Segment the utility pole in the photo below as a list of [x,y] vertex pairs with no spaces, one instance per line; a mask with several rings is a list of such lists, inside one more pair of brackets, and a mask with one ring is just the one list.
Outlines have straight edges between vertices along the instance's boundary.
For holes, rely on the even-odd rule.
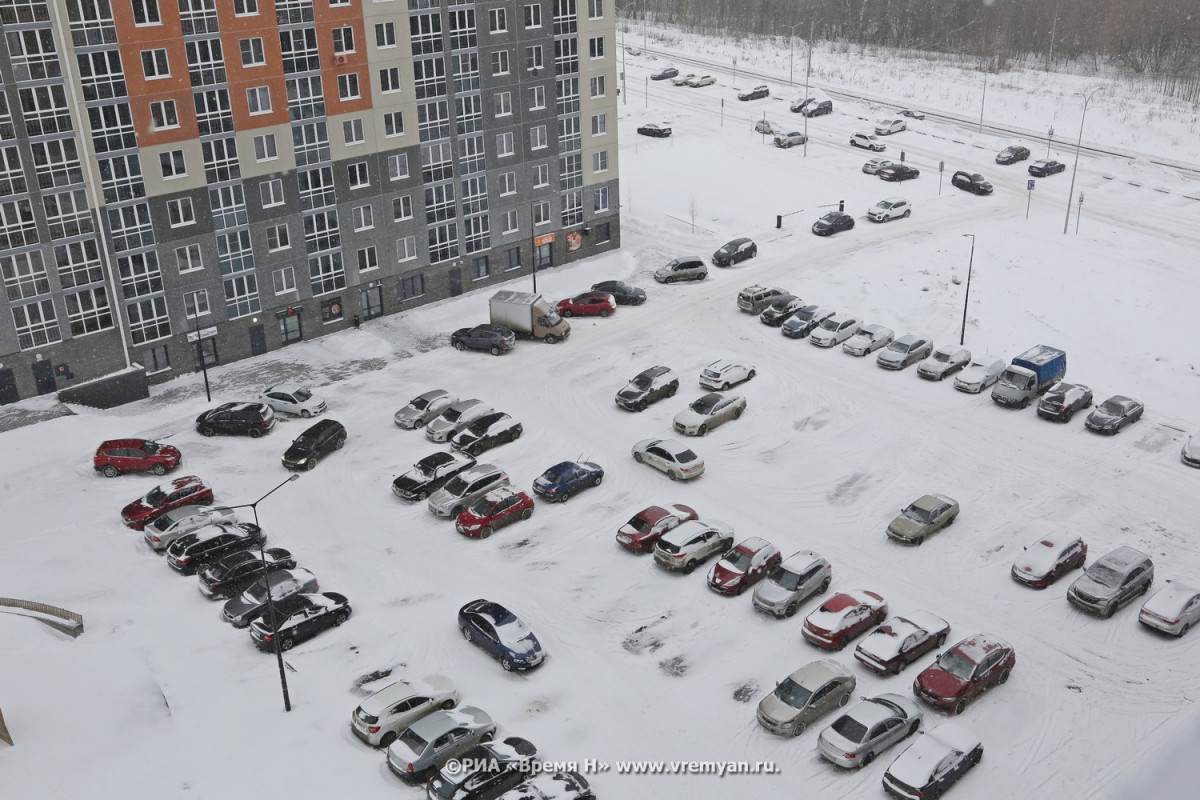
[[792,25],[784,24],[780,24],[780,27],[789,28],[789,85],[794,87],[794,41],[795,29],[803,23],[797,23]]
[[[622,50],[621,67],[621,84],[622,104],[627,105],[628,95],[626,84],[626,52],[624,44],[624,26],[621,30],[620,45]],[[628,9],[636,4],[636,0],[631,0],[623,5],[616,6],[616,10],[619,17],[625,15],[627,9]]]
[[1084,98],[1083,111],[1082,111],[1079,134],[1073,168],[1070,189],[1068,195],[1066,209],[1066,217],[1064,223],[1064,236],[1068,232],[1071,204],[1073,196],[1079,157],[1086,113],[1089,104],[1095,94],[1102,91],[1103,87],[1098,87],[1085,94],[1081,92],[1075,94]]
[[968,273],[964,296],[964,306],[962,322],[962,326],[960,332],[960,346],[964,345],[965,337],[965,329],[967,317],[971,276],[973,268],[973,255],[975,243],[975,234],[963,234],[964,237],[970,237],[972,241],[970,253]]
[[984,114],[984,105],[986,98],[987,72],[988,67],[985,64],[983,78],[983,94],[981,100],[981,109],[979,127],[979,132],[982,133]]
[[[813,40],[813,36],[816,20],[810,20],[810,30],[808,40],[808,50],[806,72],[805,101],[809,100]],[[808,133],[807,133],[809,113],[803,113],[804,119],[804,131],[803,157],[807,158]]]

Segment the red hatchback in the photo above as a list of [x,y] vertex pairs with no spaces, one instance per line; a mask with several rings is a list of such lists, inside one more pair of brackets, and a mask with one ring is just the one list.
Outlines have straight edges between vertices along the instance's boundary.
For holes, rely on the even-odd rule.
[[873,626],[880,624],[886,619],[888,608],[886,601],[875,592],[859,590],[851,592],[842,592],[829,599],[806,618],[802,630],[803,637],[811,643],[821,648],[831,650],[843,648],[847,643]]
[[149,471],[160,476],[177,467],[181,462],[181,453],[176,447],[147,440],[131,438],[104,441],[97,449],[92,463],[95,470],[110,478],[126,472],[142,472]]
[[616,310],[615,298],[611,294],[604,292],[587,292],[577,296],[559,301],[555,309],[564,317],[596,315],[602,317],[607,317]]
[[615,538],[620,545],[634,553],[642,553],[652,551],[655,544],[662,535],[676,527],[683,522],[698,519],[698,513],[688,505],[676,504],[665,507],[651,506],[641,511],[620,528]]
[[710,570],[708,577],[709,588],[719,593],[727,595],[739,595],[765,577],[782,560],[780,550],[770,543],[760,537],[751,537],[741,542],[723,556]]
[[1007,642],[987,634],[976,634],[958,643],[940,655],[935,663],[920,673],[914,681],[913,691],[920,699],[937,708],[960,714],[970,701],[992,687],[1006,682],[1015,663],[1015,651]]
[[531,517],[534,507],[534,501],[527,493],[509,486],[502,486],[489,492],[474,502],[459,514],[456,521],[456,528],[462,534],[470,538],[487,538],[497,529],[508,525],[518,520],[526,520]]
[[154,488],[146,495],[128,504],[121,512],[124,524],[128,527],[140,531],[149,523],[168,511],[188,505],[211,505],[214,500],[212,489],[197,476],[187,476],[178,478]]

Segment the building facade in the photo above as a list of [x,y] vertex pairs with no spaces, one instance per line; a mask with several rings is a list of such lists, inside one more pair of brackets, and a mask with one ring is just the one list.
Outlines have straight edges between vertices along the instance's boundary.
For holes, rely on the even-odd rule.
[[295,342],[619,246],[615,6],[608,0],[3,0],[0,13],[0,255],[6,306],[0,313],[0,404],[141,366],[154,381],[277,349]]

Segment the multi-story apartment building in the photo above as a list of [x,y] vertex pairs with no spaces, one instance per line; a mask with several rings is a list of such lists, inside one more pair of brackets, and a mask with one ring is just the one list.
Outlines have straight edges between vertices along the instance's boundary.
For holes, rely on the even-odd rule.
[[56,390],[130,368],[144,368],[152,381],[273,350],[304,339],[619,246],[615,10],[613,0],[2,0],[0,10],[0,256],[5,292],[0,318],[0,403]]

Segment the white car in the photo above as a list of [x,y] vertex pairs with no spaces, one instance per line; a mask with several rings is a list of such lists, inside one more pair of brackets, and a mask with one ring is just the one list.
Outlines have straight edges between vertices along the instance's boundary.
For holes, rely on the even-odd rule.
[[227,507],[208,507],[186,506],[166,512],[145,526],[143,532],[146,544],[156,551],[163,551],[177,538],[211,524],[238,522],[235,510]]
[[690,480],[703,474],[705,467],[704,462],[692,451],[687,443],[671,439],[648,439],[637,442],[632,449],[632,454],[635,461],[646,464],[667,474],[671,480]]
[[707,86],[715,84],[715,78],[710,75],[704,75],[702,76],[694,76],[687,81],[687,85],[694,88]]
[[862,168],[862,173],[876,175],[882,169],[892,166],[894,163],[889,160],[881,158],[872,158],[865,163]]
[[744,397],[731,394],[709,393],[696,400],[686,409],[680,412],[674,417],[673,424],[675,430],[686,435],[703,436],[710,430],[730,420],[737,419],[744,413],[747,403]]
[[327,405],[325,399],[313,394],[308,387],[295,384],[281,384],[266,389],[257,397],[258,401],[268,404],[277,412],[284,412],[306,418],[325,412]]
[[1193,623],[1200,621],[1200,589],[1182,582],[1168,580],[1166,584],[1147,600],[1140,609],[1139,622],[1154,629],[1180,637],[1187,633]]
[[784,133],[783,129],[767,119],[764,118],[756,121],[755,126],[755,132],[773,136]]
[[713,555],[728,551],[734,545],[734,529],[726,523],[714,520],[707,521],[691,520],[681,524],[660,537],[654,548],[654,558],[657,563],[669,569],[677,569],[689,575],[697,565]]
[[1007,366],[1007,362],[1001,359],[995,359],[990,356],[973,356],[971,363],[961,371],[955,379],[954,388],[967,393],[979,393],[996,382]]
[[745,362],[728,360],[719,360],[713,362],[703,369],[699,377],[699,382],[702,387],[714,390],[727,390],[732,386],[742,382],[752,380],[757,374],[754,366]]
[[1183,464],[1190,466],[1200,468],[1200,433],[1191,435],[1181,449],[1180,457]]
[[911,214],[911,204],[906,199],[898,197],[889,197],[879,202],[867,211],[868,218],[875,222],[886,222],[899,217],[908,218]]
[[691,80],[697,77],[694,73],[688,73],[683,75],[679,75],[671,79],[671,83],[675,86],[681,86],[688,85]]
[[884,152],[888,147],[882,142],[875,135],[861,132],[855,132],[849,140],[850,146],[863,148],[878,152]]
[[916,373],[922,378],[939,381],[952,374],[965,368],[971,361],[971,354],[969,350],[958,346],[950,345],[943,345],[935,350],[929,357],[918,364]]
[[876,324],[868,324],[860,327],[856,334],[843,343],[843,351],[851,355],[860,357],[864,356],[890,344],[894,337],[893,330],[884,326]]
[[448,441],[456,434],[481,417],[494,411],[494,408],[478,399],[465,399],[457,402],[448,407],[436,418],[429,422],[425,430],[425,435],[430,441],[439,443]]
[[905,798],[939,797],[981,760],[983,749],[980,739],[962,725],[947,721],[933,730],[922,732],[914,743],[898,756],[884,774],[883,783],[889,795]]
[[362,702],[351,715],[351,730],[367,744],[378,747],[388,747],[400,733],[419,719],[438,709],[447,710],[457,705],[461,696],[449,679],[439,675],[431,675],[418,679],[393,683],[376,692]]
[[830,348],[843,343],[856,334],[860,327],[860,321],[855,318],[844,315],[835,315],[826,319],[810,334],[809,339],[810,344],[821,347]]
[[450,406],[458,402],[458,398],[445,390],[437,389],[426,392],[415,398],[394,414],[394,421],[397,426],[407,429],[415,429],[420,428],[437,417]]
[[892,119],[888,120],[880,120],[875,123],[874,132],[879,135],[888,135],[907,130],[907,124],[905,120],[901,119]]

